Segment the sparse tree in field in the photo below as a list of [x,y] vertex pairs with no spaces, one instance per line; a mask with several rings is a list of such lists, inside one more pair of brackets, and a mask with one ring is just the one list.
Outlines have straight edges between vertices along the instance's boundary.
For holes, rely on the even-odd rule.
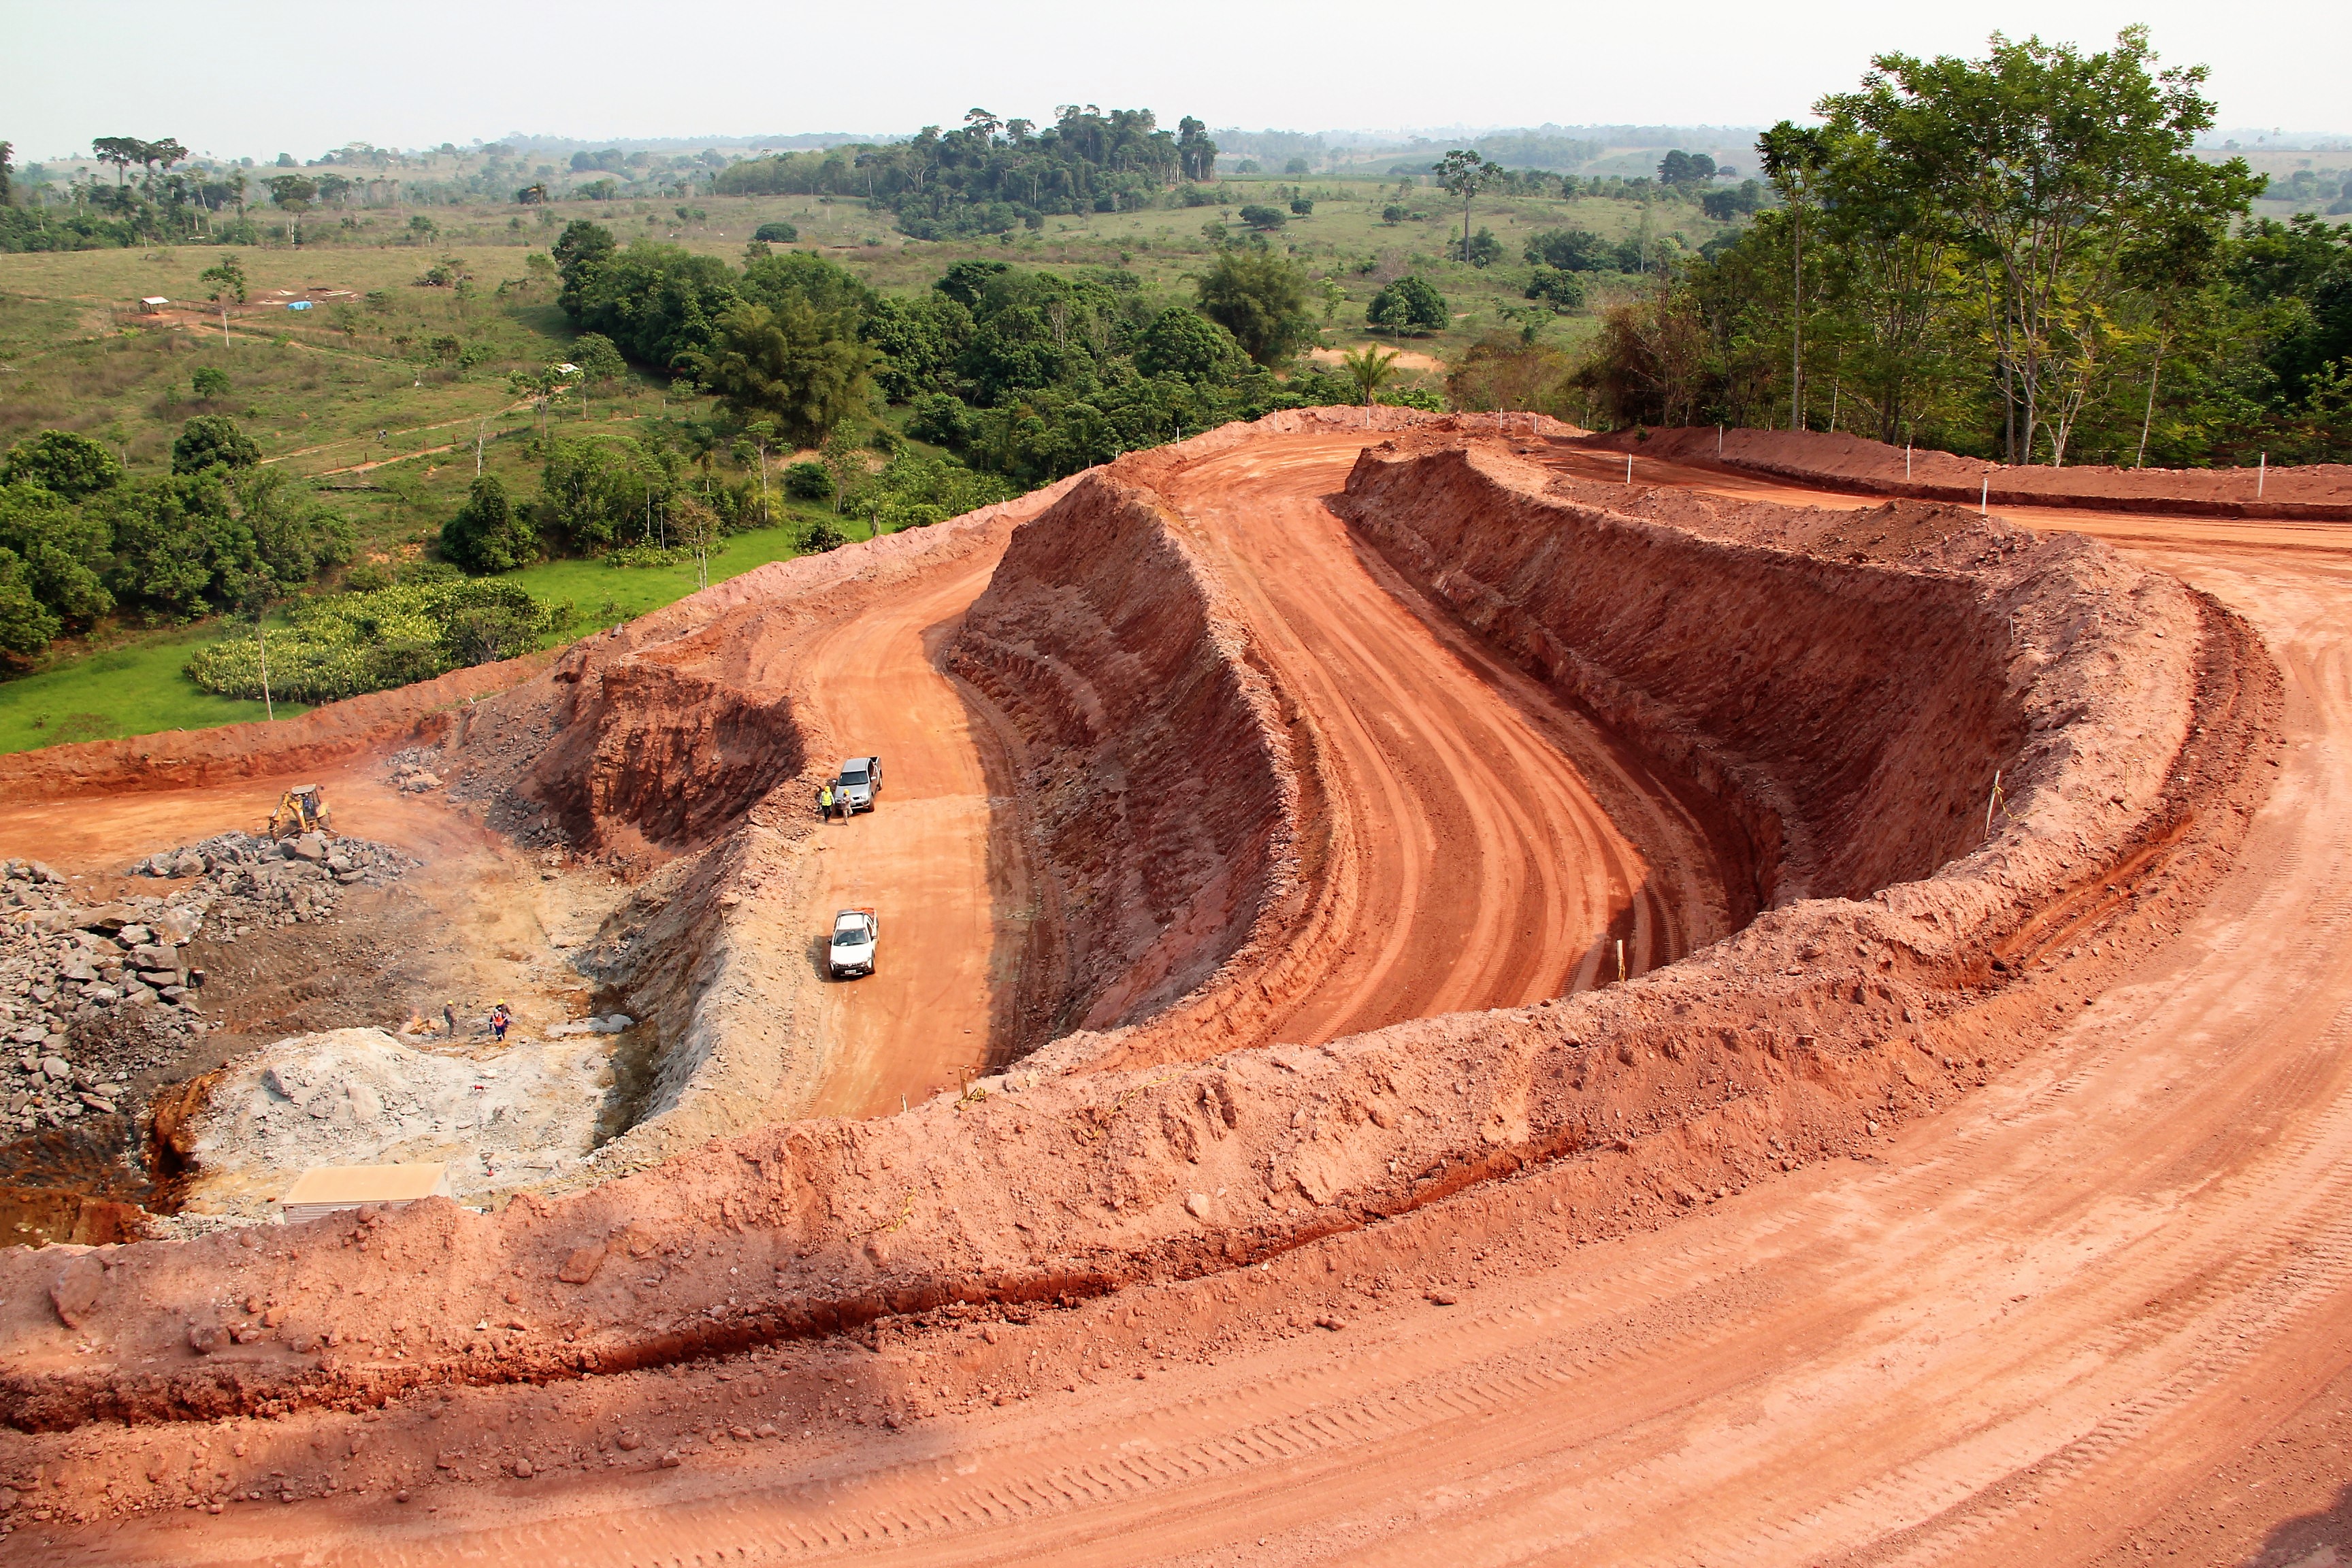
[[204,269],[199,279],[210,289],[208,298],[217,304],[221,312],[225,346],[231,342],[226,307],[231,299],[241,304],[247,301],[248,284],[238,257],[232,252],[213,267]]
[[1361,395],[1364,403],[1366,426],[1370,427],[1371,409],[1379,391],[1393,378],[1401,354],[1398,351],[1383,350],[1373,344],[1343,353],[1342,363],[1345,372]]
[[1475,151],[1455,149],[1447,153],[1437,163],[1434,170],[1439,186],[1464,201],[1463,256],[1467,258],[1471,241],[1471,208],[1475,196],[1499,181],[1505,173],[1501,166]]
[[191,382],[194,395],[199,401],[211,402],[226,397],[231,390],[231,381],[226,373],[216,367],[206,366],[198,368],[192,374]]
[[1818,196],[1822,173],[1829,162],[1830,145],[1822,128],[1800,127],[1786,119],[1759,136],[1757,145],[1765,173],[1781,196],[1790,226],[1792,260],[1791,338],[1791,431],[1803,428],[1803,257],[1805,221]]
[[95,157],[101,163],[114,165],[118,171],[118,188],[125,182],[130,163],[142,162],[146,145],[141,139],[127,137],[100,137],[93,140],[91,144]]
[[1367,322],[1373,327],[1384,327],[1395,332],[1431,332],[1443,331],[1449,324],[1450,313],[1443,295],[1424,279],[1415,274],[1396,280],[1378,291],[1367,307]]
[[763,524],[772,522],[767,460],[769,448],[778,434],[774,420],[762,418],[746,424],[744,435],[752,444],[757,455],[761,483],[761,516]]
[[289,215],[292,226],[292,244],[300,247],[300,215],[309,209],[318,192],[316,182],[305,175],[277,175],[263,182],[270,192],[272,202]]
[[833,480],[834,511],[839,516],[845,495],[853,482],[863,476],[866,470],[859,442],[846,426],[837,425],[825,437],[819,449],[820,460]]
[[713,508],[690,493],[679,495],[668,513],[668,526],[676,535],[678,547],[691,552],[697,563],[697,590],[709,587],[709,558],[721,533],[720,520]]
[[625,374],[625,361],[610,339],[600,333],[581,334],[572,346],[572,361],[582,372],[583,419],[587,418],[587,395],[590,388],[606,386]]

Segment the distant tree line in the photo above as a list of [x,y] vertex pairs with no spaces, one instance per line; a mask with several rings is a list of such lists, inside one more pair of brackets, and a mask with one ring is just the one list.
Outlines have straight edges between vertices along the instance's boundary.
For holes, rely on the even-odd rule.
[[1050,127],[973,109],[955,130],[927,127],[908,141],[886,144],[852,144],[741,161],[719,173],[712,187],[718,195],[822,195],[859,198],[893,213],[901,230],[917,238],[934,239],[1040,226],[1047,215],[1133,210],[1152,204],[1177,181],[1214,179],[1217,148],[1200,121],[1185,118],[1175,133],[1160,128],[1152,111],[1066,105]]
[[881,295],[846,269],[807,252],[764,254],[756,243],[742,267],[645,239],[622,247],[601,225],[574,221],[555,246],[563,308],[583,330],[604,336],[636,363],[708,387],[747,426],[761,422],[782,441],[816,446],[841,426],[866,424],[884,404],[907,406],[908,434],[950,449],[973,468],[1031,485],[1130,450],[1280,407],[1353,400],[1343,383],[1311,369],[1281,380],[1273,372],[1316,341],[1318,292],[1297,263],[1261,243],[1226,247],[1197,281],[1191,302],[1150,300],[1132,274],[1104,268],[1066,277],[982,259],[952,263],[928,291],[911,298]]

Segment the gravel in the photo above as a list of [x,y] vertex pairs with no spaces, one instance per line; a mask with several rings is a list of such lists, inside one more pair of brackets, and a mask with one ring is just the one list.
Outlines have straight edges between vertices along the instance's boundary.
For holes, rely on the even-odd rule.
[[395,848],[362,840],[310,835],[282,841],[234,832],[141,859],[130,874],[169,885],[164,890],[89,907],[61,875],[38,861],[12,859],[0,866],[0,1138],[129,1110],[130,1079],[172,1060],[209,1026],[195,1009],[205,973],[189,963],[185,949],[201,930],[225,944],[263,929],[329,919],[344,888],[383,884],[419,863]]

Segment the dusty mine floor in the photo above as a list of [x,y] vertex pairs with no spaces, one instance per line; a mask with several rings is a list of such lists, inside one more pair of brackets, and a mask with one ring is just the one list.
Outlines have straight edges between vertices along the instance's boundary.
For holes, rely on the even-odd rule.
[[[2277,665],[2284,707],[2254,785],[2205,798],[2165,843],[2231,847],[2073,914],[2063,940],[2010,952],[1967,1059],[1907,1048],[1882,1084],[1809,1086],[1821,1103],[1884,1105],[1832,1136],[1796,1115],[1735,1136],[1742,1101],[1643,1138],[1622,1108],[1573,1151],[1475,1181],[1430,1167],[1446,1195],[1246,1244],[1242,1226],[1293,1223],[1344,1184],[1288,1163],[1263,1195],[1197,1150],[1165,1180],[1132,1140],[1145,1100],[1194,1065],[1171,1030],[1090,993],[1104,1044],[1072,1069],[1121,1085],[1080,1102],[1004,1069],[1041,971],[1085,967],[1058,935],[1049,865],[1111,879],[1082,820],[1055,816],[1076,757],[1114,784],[1150,764],[1089,726],[1109,677],[1072,678],[1045,637],[999,658],[1052,686],[1051,753],[944,669],[947,646],[995,571],[1003,538],[950,557],[794,647],[800,721],[827,744],[886,756],[881,809],[816,831],[766,935],[750,938],[811,973],[833,908],[876,905],[886,960],[873,979],[824,986],[802,1032],[823,1048],[801,1111],[837,1121],[704,1150],[677,1186],[545,1200],[558,1172],[512,1162],[468,1197],[551,1228],[510,1253],[456,1222],[342,1221],[209,1238],[186,1265],[118,1247],[8,1319],[0,1554],[18,1562],[658,1563],[853,1558],[949,1563],[2324,1563],[2352,1559],[2352,527],[2009,507],[2018,526],[2090,534],[2242,616]],[[1329,429],[1266,437],[1178,465],[1160,481],[1179,532],[1231,587],[1212,616],[1298,705],[1282,716],[1310,800],[1298,921],[1315,962],[1204,976],[1221,1043],[1270,1064],[1150,1114],[1173,1147],[1253,1134],[1247,1087],[1321,1071],[1345,1038],[1390,1025],[1392,1055],[1469,1039],[1412,1021],[1570,997],[1671,966],[1754,916],[1721,816],[1367,547],[1328,507],[1370,437]],[[311,775],[0,806],[0,846],[116,893],[133,858],[259,822],[283,782],[323,782],[343,831],[403,848],[421,864],[321,923],[195,946],[212,1030],[139,1086],[149,1098],[292,1035],[365,1026],[482,1066],[559,1046],[598,1099],[570,1145],[617,1136],[671,1026],[551,1036],[590,1015],[679,1016],[602,978],[612,935],[645,925],[644,869],[499,836],[439,792],[403,793],[379,756]],[[1633,489],[1860,511],[1855,496],[1638,458]],[[1390,1101],[1351,1089],[1281,1101],[1291,1130],[1327,1115],[1391,1132]],[[833,1304],[780,1331],[702,1330],[767,1289]],[[1465,1058],[1392,1098],[1426,1123],[1473,1095],[1480,1066]],[[935,1246],[950,1277],[1023,1285],[893,1299],[893,1270]],[[1581,481],[1623,477],[1622,457],[1529,439],[1519,457]],[[1226,910],[1243,897],[1174,832],[1154,843]],[[982,1243],[943,1242],[964,1211],[999,1213],[1024,1274]],[[1190,1211],[1210,1240],[1120,1230],[1145,1205]],[[472,1037],[473,1021],[502,999],[520,1019],[505,1053]],[[191,1211],[235,1212],[255,1176],[232,1192],[183,1177]],[[107,1302],[140,1290],[168,1323],[106,1326]],[[1671,1181],[1593,1165],[1664,1143]],[[123,1426],[90,1384],[162,1389]],[[1183,931],[1124,910],[1146,962]],[[400,1030],[450,1003],[465,1037]],[[1088,604],[1102,626],[1157,611],[1114,600]],[[595,1202],[593,1227],[562,1231],[565,1202]],[[1048,1155],[1098,1177],[1056,1184]],[[188,1348],[216,1320],[238,1337]]]

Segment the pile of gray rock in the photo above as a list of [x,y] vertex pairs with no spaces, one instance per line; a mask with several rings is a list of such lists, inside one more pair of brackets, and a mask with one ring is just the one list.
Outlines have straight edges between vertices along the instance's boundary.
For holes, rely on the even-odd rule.
[[159,900],[83,910],[64,879],[37,861],[11,860],[0,867],[0,1133],[20,1133],[124,1108],[125,1079],[205,1027],[190,1010],[162,1005],[152,1009],[172,1022],[112,1038],[92,1050],[93,1025],[135,985],[153,1003],[163,1003],[163,992],[140,978],[142,963],[185,998],[191,975],[179,964],[178,949],[196,929],[196,918]]
[[196,1011],[204,973],[189,964],[185,949],[202,929],[224,943],[260,929],[327,919],[345,888],[394,879],[417,863],[395,848],[362,840],[308,835],[282,841],[233,833],[141,860],[131,873],[171,881],[168,892],[92,905],[64,878],[38,861],[11,860],[0,865],[0,1137],[125,1109],[126,1080],[177,1057],[208,1026]]
[[218,942],[232,942],[257,931],[326,919],[333,914],[341,889],[355,885],[381,886],[420,863],[396,848],[363,840],[310,833],[281,840],[234,831],[183,848],[147,858],[131,868],[132,874],[189,881],[188,890],[173,894],[202,905]]

